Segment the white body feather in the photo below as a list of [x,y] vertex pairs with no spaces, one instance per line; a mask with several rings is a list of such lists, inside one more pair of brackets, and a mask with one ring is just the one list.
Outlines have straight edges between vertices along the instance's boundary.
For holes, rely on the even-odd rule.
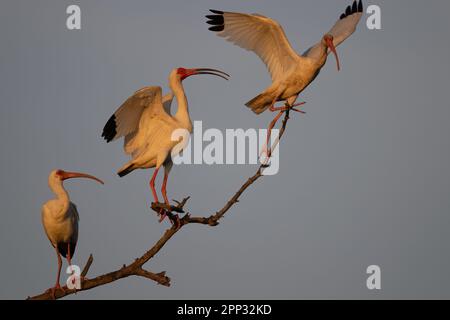
[[[216,16],[206,16],[211,20],[207,22],[215,26],[209,30],[218,31],[217,35],[247,50],[253,51],[265,64],[272,78],[272,83],[266,90],[246,104],[256,113],[260,113],[267,109],[274,101],[286,100],[289,104],[293,104],[299,95],[316,77],[325,63],[329,52],[325,44],[321,40],[302,55],[297,54],[293,49],[280,24],[273,19],[257,14],[249,14],[211,10]],[[362,2],[354,1],[353,5],[348,7],[346,11],[327,34],[332,35],[335,48],[353,33],[362,15]]]

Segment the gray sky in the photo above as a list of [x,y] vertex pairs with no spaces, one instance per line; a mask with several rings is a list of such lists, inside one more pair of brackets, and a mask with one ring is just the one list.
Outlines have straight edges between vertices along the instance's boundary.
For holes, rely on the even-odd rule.
[[[139,299],[254,298],[290,299],[317,298],[450,298],[450,237],[447,230],[450,223],[450,138],[448,91],[450,76],[448,32],[449,1],[364,1],[382,6],[382,31],[368,31],[364,17],[355,34],[338,48],[343,69],[338,73],[331,59],[315,82],[304,93],[306,116],[293,115],[280,149],[280,174],[264,178],[248,191],[217,228],[190,225],[175,236],[147,267],[155,272],[166,270],[173,283],[168,289],[141,278],[128,278],[69,298],[135,298]],[[38,293],[54,284],[57,260],[41,226],[41,205],[53,196],[47,186],[47,176],[52,168],[86,171],[106,181],[103,187],[88,181],[70,181],[65,184],[80,213],[80,236],[74,262],[83,265],[90,252],[95,255],[90,277],[119,268],[141,254],[160,237],[168,224],[159,224],[148,208],[151,198],[148,182],[152,170],[139,171],[120,180],[114,172],[126,161],[120,142],[106,145],[99,134],[109,116],[134,90],[147,85],[165,85],[172,67],[217,67],[233,75],[230,82],[201,77],[184,81],[193,120],[202,120],[204,128],[265,128],[272,115],[256,116],[242,105],[269,85],[269,75],[257,57],[208,32],[204,17],[209,8],[265,14],[281,22],[294,48],[301,52],[327,32],[351,0],[327,1],[308,0],[282,1],[174,1],[107,1],[5,0],[0,11],[0,83],[1,185],[2,221],[0,225],[1,281],[0,298],[21,298]],[[204,216],[218,210],[256,168],[251,165],[218,166],[194,165],[173,168],[168,188],[170,198],[193,197],[188,206],[190,212]],[[65,26],[67,5],[77,3],[82,9],[82,31],[68,31]],[[366,290],[366,268],[373,263],[382,267],[382,291]]]

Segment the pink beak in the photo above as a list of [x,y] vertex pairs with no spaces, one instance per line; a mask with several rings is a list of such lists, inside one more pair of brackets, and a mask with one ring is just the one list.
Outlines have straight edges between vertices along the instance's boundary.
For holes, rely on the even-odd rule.
[[334,45],[333,40],[329,39],[327,40],[327,44],[329,48],[333,53],[335,55],[337,66],[338,71],[340,71],[340,63],[338,55],[336,49]]
[[61,175],[60,173],[61,179],[62,181],[73,178],[86,178],[94,180],[102,184],[104,184],[105,183],[101,180],[91,175],[82,173],[74,172],[68,172],[62,171]]

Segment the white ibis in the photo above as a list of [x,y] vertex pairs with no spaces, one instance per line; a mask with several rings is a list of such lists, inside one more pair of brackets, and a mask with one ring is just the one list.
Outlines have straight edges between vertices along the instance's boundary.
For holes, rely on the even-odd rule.
[[63,181],[72,178],[85,178],[92,179],[102,184],[101,180],[91,175],[74,172],[68,172],[61,170],[53,170],[48,177],[48,183],[56,198],[48,201],[42,207],[42,221],[45,232],[52,245],[56,251],[58,262],[58,269],[56,283],[54,287],[50,289],[53,297],[57,289],[62,289],[60,285],[60,275],[62,264],[61,255],[66,258],[70,267],[71,259],[74,254],[78,238],[78,224],[79,216],[76,205],[70,201],[69,195],[63,185]]
[[[304,112],[294,108],[305,103],[294,104],[298,96],[317,76],[324,65],[330,52],[335,54],[338,71],[340,67],[339,59],[335,48],[349,37],[355,30],[363,12],[363,2],[355,0],[351,6],[349,5],[329,32],[324,35],[321,40],[301,55],[297,54],[292,48],[280,24],[270,18],[257,14],[249,14],[209,10],[215,15],[207,15],[207,23],[213,26],[208,29],[229,41],[247,50],[252,51],[259,56],[266,65],[271,75],[272,83],[264,92],[247,102],[246,106],[252,109],[256,114],[260,114],[267,109],[280,112],[270,124],[267,139],[268,143],[270,131],[284,111],[291,109],[298,112]],[[285,107],[275,107],[276,101],[285,101]]]
[[[168,176],[173,164],[171,156],[179,154],[187,144],[187,138],[183,145],[179,146],[179,141],[173,140],[172,135],[177,129],[192,133],[192,125],[188,109],[188,102],[182,85],[182,81],[192,75],[208,74],[218,76],[227,80],[229,75],[219,70],[207,68],[197,68],[191,69],[177,68],[172,70],[169,76],[169,85],[171,92],[162,98],[162,89],[158,86],[145,87],[137,91],[123,103],[111,117],[104,127],[102,137],[109,142],[124,136],[124,149],[126,154],[130,154],[132,159],[118,170],[118,175],[122,177],[137,169],[156,168],[150,181],[150,186],[155,203],[160,203],[155,188],[155,180],[161,165],[164,166],[165,172],[161,191],[166,205],[170,205],[167,195],[166,190]],[[174,96],[178,104],[178,109],[173,117],[170,113],[170,106]],[[160,222],[165,218],[162,214]]]

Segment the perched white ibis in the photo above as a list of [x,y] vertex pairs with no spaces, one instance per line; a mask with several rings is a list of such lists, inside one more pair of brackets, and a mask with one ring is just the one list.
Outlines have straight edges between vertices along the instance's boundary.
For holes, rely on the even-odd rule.
[[[247,102],[246,106],[252,109],[256,114],[260,114],[267,109],[280,112],[270,124],[267,136],[269,140],[270,131],[283,112],[289,109],[300,112],[304,112],[294,108],[304,103],[294,104],[298,96],[317,76],[324,65],[330,52],[335,54],[338,71],[340,67],[339,59],[335,48],[354,32],[363,12],[363,2],[354,0],[353,5],[349,5],[329,32],[324,35],[321,40],[301,55],[297,54],[292,48],[280,24],[270,18],[257,14],[249,14],[209,10],[215,15],[207,15],[207,23],[213,26],[208,29],[229,41],[247,50],[251,50],[260,57],[267,67],[271,75],[272,83],[264,92]],[[285,101],[285,107],[275,107],[276,101]]]
[[[137,91],[123,103],[111,117],[104,127],[102,137],[109,142],[124,136],[124,151],[133,158],[118,171],[118,175],[122,177],[137,169],[156,168],[150,181],[150,186],[155,203],[159,202],[155,186],[155,180],[161,165],[164,166],[165,172],[161,191],[166,205],[170,205],[167,195],[166,190],[168,176],[173,164],[172,156],[180,153],[187,144],[187,138],[180,147],[179,141],[173,139],[172,135],[177,129],[192,133],[192,123],[189,115],[187,99],[183,88],[182,81],[192,75],[208,74],[218,76],[227,80],[229,75],[219,70],[207,68],[197,68],[191,69],[177,68],[172,70],[169,76],[169,85],[171,92],[163,97],[161,87],[157,86],[145,87]],[[170,106],[174,96],[178,104],[177,112],[172,116],[170,112]],[[165,218],[162,214],[160,221]]]
[[68,172],[61,170],[53,170],[48,177],[48,183],[56,198],[48,201],[42,207],[42,223],[47,236],[56,251],[58,262],[58,269],[56,283],[54,287],[50,289],[54,297],[55,290],[62,289],[60,285],[60,275],[62,264],[61,255],[67,259],[69,265],[71,265],[71,259],[74,254],[78,238],[78,224],[79,216],[76,205],[70,201],[69,195],[63,185],[63,181],[72,178],[85,178],[92,179],[102,184],[101,180],[91,175],[74,172]]

